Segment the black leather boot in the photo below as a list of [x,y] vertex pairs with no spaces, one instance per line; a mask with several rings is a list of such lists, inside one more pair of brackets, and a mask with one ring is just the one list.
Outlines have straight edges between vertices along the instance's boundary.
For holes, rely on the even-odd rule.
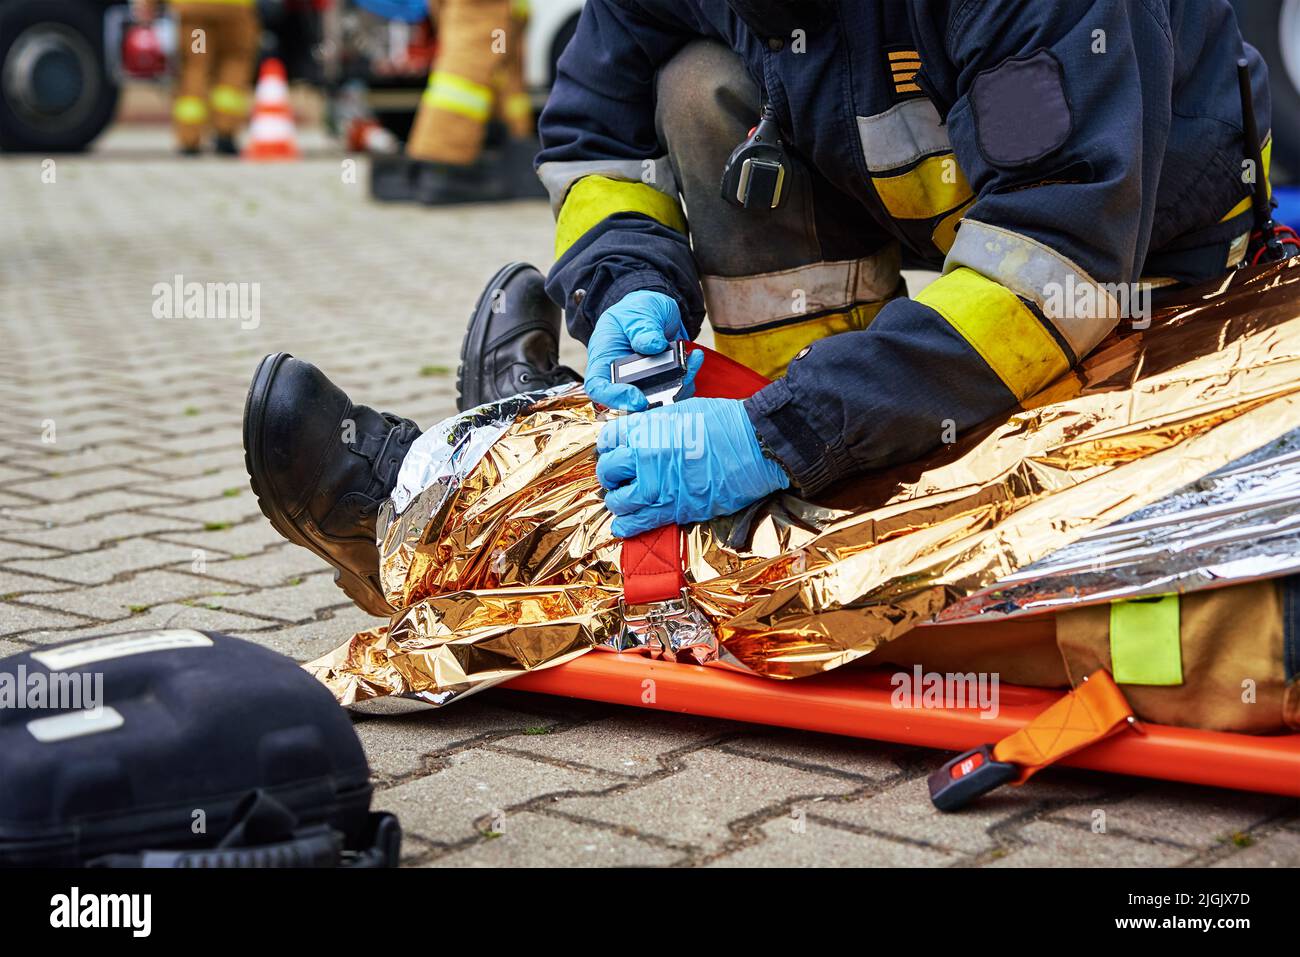
[[558,363],[561,320],[560,310],[545,294],[542,274],[530,264],[516,262],[506,265],[490,280],[475,307],[462,346],[458,378],[458,407],[461,411],[517,394],[583,380],[578,373]]
[[354,602],[373,615],[386,618],[395,612],[384,599],[380,584],[376,526],[377,509],[393,490],[401,462],[421,429],[412,421],[355,404],[316,367],[283,352],[266,356],[257,368],[246,402],[243,431],[246,463],[253,491],[264,514],[283,537],[318,554],[336,568],[335,581]]

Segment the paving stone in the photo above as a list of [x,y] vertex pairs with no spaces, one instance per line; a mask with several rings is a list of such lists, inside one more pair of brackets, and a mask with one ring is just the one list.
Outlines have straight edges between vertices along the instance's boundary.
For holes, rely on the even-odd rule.
[[12,483],[7,486],[8,491],[29,495],[44,502],[64,502],[108,489],[137,487],[142,483],[140,474],[127,469],[117,468],[108,468],[77,472],[29,481]]
[[551,733],[514,736],[499,742],[499,747],[597,768],[627,776],[641,776],[662,770],[660,756],[717,738],[731,727],[728,723],[659,712],[633,713],[622,712],[613,717]]
[[557,811],[625,827],[669,840],[682,841],[708,849],[716,849],[733,837],[729,825],[751,814],[796,800],[802,805],[815,796],[843,794],[857,786],[849,780],[749,759],[715,750],[703,750],[682,757],[683,770],[620,793],[599,798],[571,798],[558,802]]
[[61,556],[64,551],[27,544],[21,544],[17,542],[0,538],[0,562],[9,562],[22,559],[33,558],[49,558]]
[[28,637],[28,633],[37,629],[69,627],[84,623],[86,618],[65,614],[12,601],[0,601],[0,636],[19,636]]
[[796,732],[777,731],[770,733],[749,735],[725,745],[724,750],[766,760],[777,760],[821,771],[850,775],[873,781],[881,781],[897,774],[899,770],[889,746],[865,740]]
[[112,541],[166,532],[194,529],[196,523],[142,513],[125,513],[73,524],[45,527],[36,526],[4,532],[3,537],[25,543],[69,551],[82,551],[101,548]]
[[234,524],[254,516],[261,518],[260,508],[251,494],[227,498],[223,497],[189,504],[165,504],[155,501],[149,513],[177,519],[186,520],[190,523],[208,526],[214,524]]
[[124,490],[113,490],[89,494],[64,502],[46,504],[22,509],[17,515],[25,521],[60,526],[73,525],[116,513],[130,510],[162,506],[170,503],[156,495]]
[[[79,620],[79,627],[56,631],[34,630],[23,633],[20,637],[25,641],[46,645],[95,636],[128,632],[183,628],[224,633],[240,636],[250,628],[266,624],[250,618],[200,607],[180,604],[163,604],[151,608],[146,612],[111,621],[84,623],[84,619]],[[51,625],[58,623],[50,613],[45,613]]]
[[1052,817],[1090,824],[1096,809],[1104,811],[1107,831],[1201,848],[1213,847],[1294,805],[1295,801],[1277,797],[1206,788],[1193,788],[1156,784],[1144,789],[1141,794],[1114,804],[1098,804],[1095,808],[1082,805],[1058,812]]
[[[249,623],[239,635],[304,663],[315,659],[341,645],[358,632],[384,624],[384,620],[374,618],[355,606],[350,605],[322,613],[321,619],[291,626],[267,628],[265,622],[258,623],[256,632],[250,631],[254,626]],[[255,613],[269,614],[274,610],[269,608]]]
[[[242,464],[242,460],[236,459],[236,466],[209,473],[185,478],[142,478],[138,475],[136,488],[142,491],[183,499],[194,500],[245,496],[251,500],[252,494],[247,473]],[[231,456],[227,455],[228,463]]]
[[[231,556],[240,555],[249,556],[260,552],[269,546],[285,542],[267,521],[259,514],[254,518],[228,527],[200,528],[190,525],[185,531],[170,531],[154,536],[159,540],[204,549],[214,554]],[[319,559],[319,568],[330,567],[324,560]]]
[[847,802],[830,800],[817,804],[809,813],[859,828],[906,838],[970,854],[991,850],[997,845],[997,839],[989,834],[989,828],[1007,821],[1026,809],[1023,801],[1006,794],[991,795],[956,815],[938,814],[931,803],[925,778],[916,778],[888,788],[877,794]]
[[989,862],[990,867],[1159,867],[1180,865],[1194,856],[1194,851],[1161,844],[1145,843],[1113,833],[1095,833],[1089,828],[1041,821],[1028,823],[1015,831],[1016,836],[1027,844],[1007,851],[1006,855]]
[[[168,454],[160,455],[156,452],[137,452],[137,461],[132,464],[140,472],[179,479],[195,478],[230,469],[233,463],[242,463],[242,455],[233,455],[229,447],[180,455]],[[243,483],[247,487],[247,476],[243,475]]]
[[[286,583],[288,579],[304,577],[321,571],[326,564],[323,559],[308,550],[289,543],[253,555],[232,559],[220,559],[215,556],[205,562],[200,573],[220,579],[265,587],[272,587]],[[194,571],[192,558],[187,564]]]
[[[7,564],[0,572],[10,569],[15,569],[75,583],[87,585],[101,584],[121,575],[183,562],[187,568],[193,559],[192,549],[142,538],[132,538],[93,551],[40,559],[21,559]],[[0,584],[0,592],[6,590]]]
[[504,815],[499,824],[500,829],[466,849],[434,859],[429,867],[644,867],[668,865],[681,857],[680,852],[656,846],[633,836],[587,826],[559,818],[531,812]]
[[212,606],[230,610],[251,612],[290,622],[305,622],[317,619],[324,609],[351,604],[351,599],[334,583],[332,572],[323,572],[295,579],[279,587],[261,589],[248,593],[214,597],[209,602]]
[[0,600],[10,600],[30,593],[45,592],[62,589],[70,587],[68,583],[51,581],[41,578],[17,573],[4,568],[0,568]]
[[768,821],[761,829],[762,840],[711,862],[711,867],[891,867],[944,866],[952,862],[952,858],[937,850],[828,826],[800,817],[796,814]]
[[1279,830],[1269,834],[1260,836],[1249,846],[1239,850],[1227,857],[1215,862],[1214,867],[1266,867],[1270,868],[1283,867],[1293,868],[1300,867],[1300,834],[1286,830]]
[[469,743],[531,728],[539,729],[547,726],[537,724],[525,716],[480,703],[481,696],[473,696],[451,706],[392,717],[361,717],[354,725],[364,745],[373,771],[391,778],[412,774],[425,768],[425,756],[457,748]]
[[[145,572],[125,581],[38,596],[41,605],[48,607],[106,621],[131,616],[155,605],[208,596],[221,588],[219,584],[195,577],[168,571]],[[215,597],[203,599],[205,604],[219,600]]]
[[480,833],[480,820],[509,811],[512,807],[550,795],[571,792],[600,792],[612,786],[612,778],[593,772],[581,771],[491,751],[473,750],[458,753],[448,758],[448,766],[432,774],[377,792],[373,802],[375,809],[392,811],[398,815],[405,829],[436,842],[451,843],[471,838]]
[[29,650],[26,646],[14,641],[4,639],[0,639],[0,657],[7,657],[16,654],[22,653]]

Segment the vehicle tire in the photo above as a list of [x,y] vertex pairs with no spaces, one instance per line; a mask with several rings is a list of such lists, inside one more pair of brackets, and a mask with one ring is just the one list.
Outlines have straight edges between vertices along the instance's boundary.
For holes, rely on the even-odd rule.
[[45,152],[79,151],[85,148],[114,117],[119,89],[107,72],[103,54],[102,8],[85,0],[0,0],[0,149]]
[[1300,0],[1238,0],[1235,6],[1239,23],[1245,39],[1260,52],[1269,68],[1272,105],[1272,127],[1274,138],[1272,163],[1275,182],[1300,183]]

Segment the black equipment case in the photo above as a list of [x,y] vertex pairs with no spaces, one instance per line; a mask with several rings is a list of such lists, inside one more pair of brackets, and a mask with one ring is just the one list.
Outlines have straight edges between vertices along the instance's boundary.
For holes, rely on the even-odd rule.
[[305,866],[396,866],[401,831],[393,815],[369,812],[372,789],[365,755],[347,714],[324,687],[290,659],[249,642],[215,633],[173,629],[130,633],[70,642],[0,659],[0,864],[11,866],[284,867]]

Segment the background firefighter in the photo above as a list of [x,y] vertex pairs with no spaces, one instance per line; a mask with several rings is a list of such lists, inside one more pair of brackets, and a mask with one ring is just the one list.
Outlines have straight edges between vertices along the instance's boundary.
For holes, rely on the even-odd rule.
[[[170,0],[178,15],[180,68],[173,105],[173,123],[178,147],[186,154],[197,154],[209,127],[215,132],[215,151],[224,155],[236,155],[238,150],[235,138],[248,116],[252,75],[258,50],[259,24],[254,0]],[[138,0],[133,9],[137,19],[147,23],[156,13],[155,0]]]
[[383,200],[418,200],[431,204],[493,200],[540,194],[531,172],[531,159],[537,148],[532,107],[524,86],[523,63],[524,30],[528,19],[527,0],[429,0],[429,14],[437,25],[438,48],[405,149],[405,158],[376,156],[372,168],[372,194]]

